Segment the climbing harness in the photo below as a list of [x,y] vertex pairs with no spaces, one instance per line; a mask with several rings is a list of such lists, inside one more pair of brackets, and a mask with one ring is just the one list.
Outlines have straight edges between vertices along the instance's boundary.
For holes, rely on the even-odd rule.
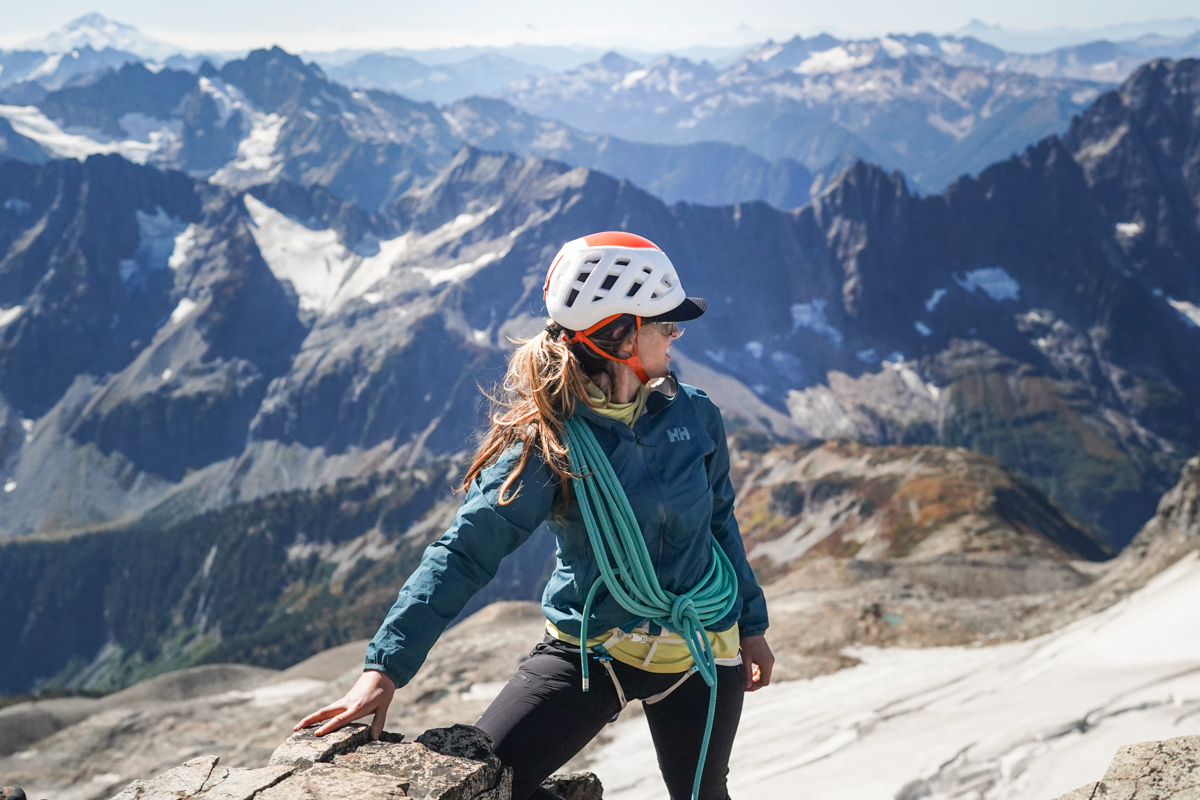
[[[692,790],[692,800],[697,800],[714,718],[717,695],[716,663],[705,628],[727,616],[737,600],[737,575],[722,548],[714,542],[712,563],[704,578],[688,591],[677,595],[661,587],[635,515],[609,461],[587,423],[577,416],[565,422],[574,489],[601,575],[586,595],[580,634],[581,650],[587,650],[587,623],[596,594],[603,585],[626,611],[683,637],[693,658],[692,671],[698,672],[710,688],[706,725]],[[600,653],[594,653],[616,682],[607,651],[599,644]],[[589,691],[588,658],[581,652],[583,691]],[[623,691],[617,683],[619,697],[624,705]],[[674,690],[675,686],[653,700],[657,700]]]

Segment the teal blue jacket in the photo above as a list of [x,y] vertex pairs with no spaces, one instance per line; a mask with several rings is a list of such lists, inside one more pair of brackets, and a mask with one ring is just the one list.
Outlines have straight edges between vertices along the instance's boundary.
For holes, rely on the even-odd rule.
[[[713,540],[721,546],[737,571],[740,597],[728,616],[708,627],[717,632],[738,623],[741,637],[761,634],[769,627],[764,596],[748,564],[733,508],[735,495],[730,481],[727,443],[721,413],[703,391],[681,383],[673,398],[657,392],[650,394],[645,411],[632,427],[599,415],[583,406],[577,412],[589,422],[602,449],[607,455],[640,524],[662,588],[681,594],[700,582],[711,564]],[[518,445],[506,451],[474,480],[450,529],[426,549],[421,564],[408,579],[367,650],[365,668],[384,672],[399,688],[413,678],[436,640],[467,603],[495,574],[502,559],[521,544],[545,521],[558,538],[557,565],[543,595],[543,611],[560,631],[578,637],[585,597],[599,574],[578,505],[573,503],[563,520],[553,517],[559,489],[557,478],[540,457],[532,456],[520,476],[517,498],[502,506],[498,500],[499,488],[519,458]],[[592,608],[589,633],[620,627],[632,629],[638,622],[602,588]]]

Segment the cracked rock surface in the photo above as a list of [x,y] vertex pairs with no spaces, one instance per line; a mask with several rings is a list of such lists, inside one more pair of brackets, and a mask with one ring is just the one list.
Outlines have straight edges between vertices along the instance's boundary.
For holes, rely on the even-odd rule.
[[1059,800],[1195,800],[1200,797],[1200,736],[1185,736],[1163,741],[1154,741],[1122,746],[1117,752],[1102,780],[1087,784],[1059,798]]
[[[384,733],[379,741],[369,741],[369,726],[354,723],[319,739],[314,734],[315,726],[295,733],[276,749],[267,767],[255,769],[221,767],[217,756],[200,756],[148,780],[133,782],[111,800],[316,800],[351,797],[361,800],[393,800],[397,798],[418,798],[422,800],[512,800],[512,774],[492,752],[492,742],[484,732],[472,726],[457,724],[450,727],[429,729],[412,742],[405,742],[403,735]],[[600,800],[603,788],[594,774],[555,775],[545,783],[546,787],[567,800]]]

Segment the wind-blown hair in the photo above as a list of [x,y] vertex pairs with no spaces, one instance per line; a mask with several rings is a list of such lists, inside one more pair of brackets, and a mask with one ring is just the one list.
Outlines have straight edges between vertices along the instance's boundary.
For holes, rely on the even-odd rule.
[[[559,479],[562,490],[558,515],[564,514],[570,503],[572,475],[564,431],[564,420],[574,414],[577,403],[594,404],[587,394],[586,381],[590,379],[609,398],[615,363],[595,353],[580,343],[569,344],[563,340],[575,333],[552,323],[534,337],[517,342],[498,396],[488,395],[492,403],[489,426],[460,487],[466,491],[478,475],[512,445],[522,444],[519,460],[506,477],[499,494],[500,505],[506,505],[516,497],[520,487],[512,486],[536,451]],[[633,315],[623,315],[588,336],[599,348],[615,356],[635,331],[636,319]]]

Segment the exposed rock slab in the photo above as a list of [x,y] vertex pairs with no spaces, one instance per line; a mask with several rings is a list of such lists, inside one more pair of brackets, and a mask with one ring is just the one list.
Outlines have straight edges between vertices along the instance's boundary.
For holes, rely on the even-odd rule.
[[270,765],[287,765],[302,769],[309,767],[319,762],[328,762],[337,754],[353,749],[369,741],[369,727],[363,724],[353,723],[341,729],[321,737],[315,735],[315,726],[297,732],[275,750],[271,758]]
[[[473,798],[511,796],[510,773],[492,753],[492,743],[484,732],[471,726],[455,725],[451,727],[427,730],[413,743],[368,742],[351,751],[334,757],[335,764],[363,771],[400,777],[407,781],[409,795],[424,800],[469,800]],[[497,794],[496,790],[506,783],[510,786],[507,794]]]
[[364,772],[332,764],[318,764],[266,790],[257,797],[263,800],[331,800],[335,798],[354,798],[358,800],[390,800],[407,797],[404,782],[394,777]]
[[[311,728],[295,733],[277,749],[269,766],[257,769],[220,768],[216,756],[201,756],[147,781],[135,781],[112,800],[309,800],[333,800],[340,797],[358,800],[392,800],[409,797],[424,800],[512,800],[512,770],[503,766],[493,753],[491,739],[480,729],[460,724],[425,731],[415,742],[404,742],[401,735],[384,733],[378,741],[368,741],[369,728],[355,724],[317,740]],[[544,785],[567,800],[600,800],[603,790],[595,774],[556,775]]]
[[201,756],[146,781],[134,781],[112,800],[175,800],[196,795],[202,790],[217,764],[218,758],[214,756]]
[[296,770],[291,766],[269,766],[258,769],[230,769],[222,767],[215,769],[203,789],[201,795],[205,800],[250,800],[258,793],[277,784]]
[[575,774],[555,774],[543,782],[542,786],[565,800],[602,800],[603,794],[603,788],[599,778],[593,772],[584,772]]
[[1125,745],[1120,748],[1101,781],[1088,784],[1063,796],[1058,800],[1200,800],[1200,736],[1186,736],[1168,740]]

